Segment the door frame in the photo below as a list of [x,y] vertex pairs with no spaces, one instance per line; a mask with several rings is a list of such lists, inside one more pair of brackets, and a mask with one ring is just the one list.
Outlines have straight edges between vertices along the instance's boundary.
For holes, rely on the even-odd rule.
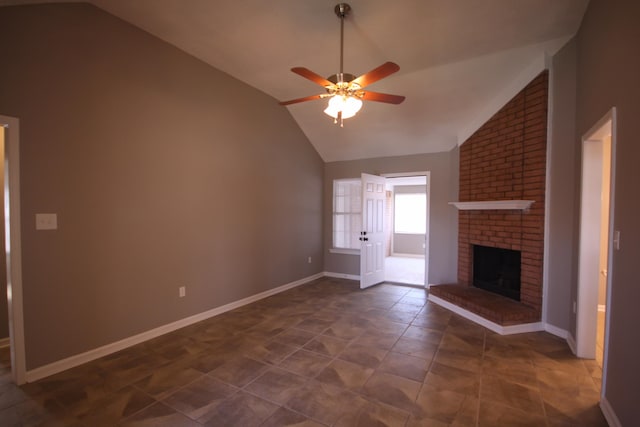
[[[591,153],[590,146],[594,144],[601,144],[605,137],[611,135],[610,189],[609,206],[607,275],[606,280],[606,303],[603,366],[602,383],[601,392],[603,397],[606,389],[610,318],[612,309],[611,298],[612,291],[613,257],[616,242],[614,228],[615,182],[617,125],[616,108],[612,107],[582,138],[581,171],[580,235],[579,259],[576,313],[576,356],[590,358],[595,358],[595,341],[597,322],[597,310],[598,286],[592,286],[586,278],[594,275],[593,266],[586,263],[586,253],[589,230],[589,225],[586,221],[588,210],[594,206],[585,201],[585,192],[593,190],[586,179],[589,171],[585,169],[585,163],[592,161],[598,161],[597,155]],[[594,271],[599,277],[599,268]],[[599,161],[603,161],[601,153]]]
[[12,377],[13,381],[19,385],[25,383],[26,369],[24,329],[21,247],[20,186],[19,179],[20,173],[19,119],[12,117],[0,115],[0,126],[5,127],[5,146],[4,151],[5,173],[4,198],[5,220],[5,244],[7,268],[7,297],[9,316],[9,325]]
[[424,287],[429,288],[429,258],[430,226],[429,228],[430,220],[430,197],[431,193],[430,188],[431,179],[430,175],[430,171],[418,171],[416,172],[392,173],[380,174],[386,178],[394,178],[418,176],[426,176],[426,212],[425,219],[426,223],[425,244],[424,260],[425,266]]

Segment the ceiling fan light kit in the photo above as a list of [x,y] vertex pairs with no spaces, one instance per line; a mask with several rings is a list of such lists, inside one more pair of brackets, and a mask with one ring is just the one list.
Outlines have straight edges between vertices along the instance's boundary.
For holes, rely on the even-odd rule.
[[330,98],[327,108],[323,112],[332,117],[337,121],[338,117],[345,119],[353,117],[361,108],[363,103],[361,99],[353,96],[345,96],[335,95]]
[[367,86],[398,71],[400,67],[392,62],[387,62],[376,68],[358,77],[343,71],[344,33],[344,19],[352,9],[347,3],[340,3],[335,6],[334,10],[341,22],[340,33],[340,66],[339,73],[332,75],[326,79],[310,70],[303,67],[294,67],[291,71],[325,88],[326,93],[280,102],[281,105],[289,105],[312,100],[330,98],[324,113],[334,118],[334,123],[339,123],[343,128],[343,120],[354,116],[362,107],[364,100],[394,104],[400,104],[405,100],[404,96],[386,94],[362,90]]

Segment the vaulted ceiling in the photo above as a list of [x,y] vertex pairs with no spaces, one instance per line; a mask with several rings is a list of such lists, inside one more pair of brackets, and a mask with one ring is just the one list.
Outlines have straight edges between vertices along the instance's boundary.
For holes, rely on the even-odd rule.
[[[578,29],[589,0],[347,0],[353,10],[345,21],[344,71],[358,76],[389,60],[401,65],[400,71],[370,86],[372,91],[405,95],[407,100],[398,106],[367,101],[356,117],[346,120],[342,129],[323,113],[326,99],[287,106],[290,113],[324,160],[332,161],[446,151],[462,142],[546,66],[547,58],[563,46]],[[337,73],[339,68],[340,22],[333,10],[337,0],[246,0],[224,1],[196,0],[88,0],[93,4],[139,27],[219,69],[274,97],[274,102],[321,93],[324,89],[290,72],[291,67],[304,66],[325,77]],[[51,2],[34,0],[0,0],[0,5]]]

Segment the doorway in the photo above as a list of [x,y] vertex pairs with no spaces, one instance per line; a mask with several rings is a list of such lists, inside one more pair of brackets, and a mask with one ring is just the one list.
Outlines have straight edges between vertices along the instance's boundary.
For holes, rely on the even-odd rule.
[[425,286],[427,277],[428,225],[428,202],[429,198],[428,183],[428,172],[415,172],[417,173],[387,175],[386,188],[387,195],[386,228],[385,281],[410,285]]
[[24,334],[22,295],[22,275],[20,222],[19,161],[19,122],[16,118],[5,116],[0,116],[0,127],[4,146],[1,152],[4,170],[3,189],[4,235],[5,233],[4,243],[6,259],[6,288],[8,315],[10,365],[13,381],[19,385],[25,383],[26,374],[25,359]]
[[580,231],[576,332],[576,349],[577,356],[596,360],[603,369],[603,377],[602,391],[605,387],[608,340],[608,320],[610,312],[612,249],[616,249],[618,240],[613,231],[612,201],[614,196],[615,156],[615,107],[597,123],[582,139],[582,166],[581,189]]

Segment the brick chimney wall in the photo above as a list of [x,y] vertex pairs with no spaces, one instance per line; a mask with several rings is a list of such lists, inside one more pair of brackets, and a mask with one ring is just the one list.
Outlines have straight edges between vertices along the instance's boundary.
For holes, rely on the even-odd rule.
[[470,285],[472,281],[472,248],[474,244],[521,251],[521,302],[535,309],[541,314],[542,299],[546,158],[548,80],[548,71],[540,74],[467,140],[460,148],[460,180],[459,201],[517,200],[535,200],[529,211],[500,210],[459,211],[458,280],[460,284]]

